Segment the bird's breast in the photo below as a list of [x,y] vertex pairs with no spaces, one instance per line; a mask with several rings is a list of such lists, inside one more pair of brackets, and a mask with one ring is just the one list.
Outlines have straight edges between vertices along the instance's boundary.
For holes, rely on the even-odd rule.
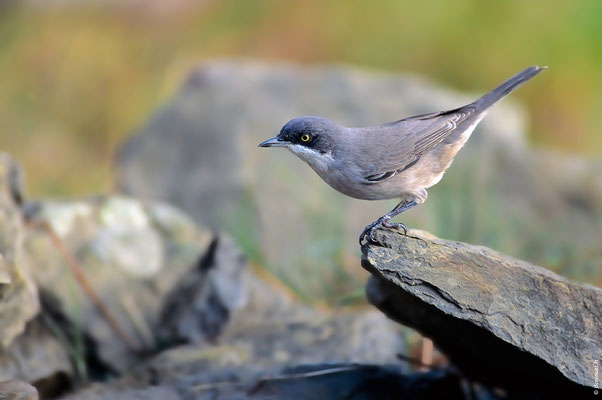
[[389,185],[393,182],[387,182],[367,183],[363,177],[363,172],[354,166],[337,166],[323,172],[316,170],[319,176],[334,189],[346,195],[357,199],[368,200],[381,200],[402,197],[404,191],[399,185]]

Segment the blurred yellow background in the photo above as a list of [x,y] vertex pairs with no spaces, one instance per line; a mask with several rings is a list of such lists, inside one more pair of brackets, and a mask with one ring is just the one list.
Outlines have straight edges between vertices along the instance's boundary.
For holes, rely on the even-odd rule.
[[529,138],[536,146],[546,146],[592,156],[602,156],[602,15],[602,2],[594,0],[530,2],[516,0],[500,2],[469,0],[416,2],[412,1],[279,1],[275,0],[183,1],[0,1],[0,137],[3,149],[14,155],[26,168],[29,195],[39,197],[96,193],[111,189],[112,157],[119,143],[175,92],[187,72],[201,60],[219,57],[242,57],[292,61],[306,64],[346,63],[371,69],[421,74],[462,91],[482,93],[529,64],[549,65],[551,71],[512,96],[527,105],[532,124]]

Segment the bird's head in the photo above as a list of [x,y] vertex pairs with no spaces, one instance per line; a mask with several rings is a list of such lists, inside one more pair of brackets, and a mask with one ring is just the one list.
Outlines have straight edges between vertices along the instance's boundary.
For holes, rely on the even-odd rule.
[[339,125],[327,119],[318,117],[304,116],[289,121],[281,130],[278,136],[260,143],[258,147],[285,147],[311,166],[315,168],[315,164],[321,162],[327,157],[331,157],[335,146],[343,128]]

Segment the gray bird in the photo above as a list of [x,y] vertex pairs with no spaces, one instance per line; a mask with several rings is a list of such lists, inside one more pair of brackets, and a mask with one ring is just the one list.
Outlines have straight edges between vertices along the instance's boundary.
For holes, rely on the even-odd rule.
[[498,87],[472,103],[457,109],[415,116],[376,126],[357,128],[347,128],[322,117],[306,116],[293,119],[283,127],[277,137],[262,142],[259,147],[285,147],[309,165],[325,182],[338,191],[353,198],[368,200],[399,198],[401,202],[392,210],[365,228],[360,237],[360,245],[366,236],[371,240],[374,230],[381,227],[401,229],[407,234],[407,227],[402,223],[390,223],[391,218],[426,200],[428,188],[438,183],[458,152],[491,106],[547,67],[531,66],[512,77]]

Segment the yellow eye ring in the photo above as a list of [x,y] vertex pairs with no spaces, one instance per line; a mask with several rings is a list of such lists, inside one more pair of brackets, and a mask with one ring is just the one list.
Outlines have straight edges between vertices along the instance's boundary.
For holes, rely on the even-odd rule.
[[306,142],[308,142],[310,140],[310,136],[309,134],[305,134],[301,136],[301,141]]

